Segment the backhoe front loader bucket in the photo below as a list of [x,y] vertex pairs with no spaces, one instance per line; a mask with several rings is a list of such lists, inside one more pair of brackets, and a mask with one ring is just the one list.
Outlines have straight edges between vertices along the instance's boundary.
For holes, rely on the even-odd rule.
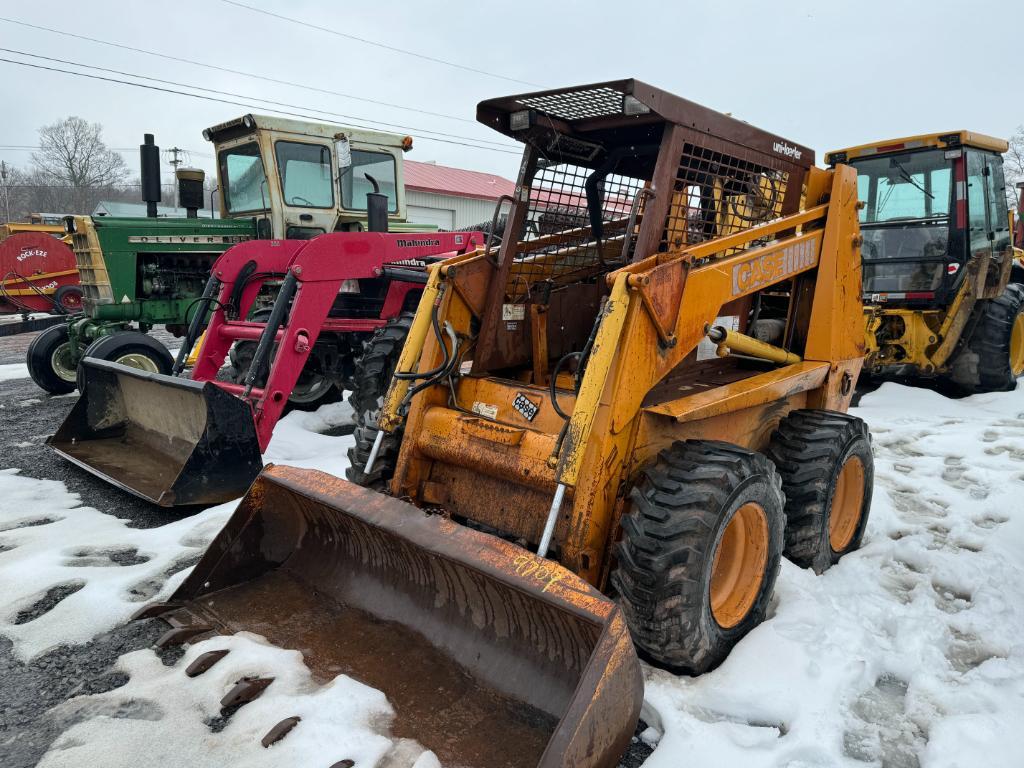
[[221,503],[243,495],[263,466],[249,405],[209,382],[200,382],[152,373],[95,358],[84,358],[79,369],[82,382],[80,398],[56,434],[47,441],[59,454],[94,474],[130,492],[161,506]]
[[314,677],[327,682],[342,672],[385,692],[396,713],[391,729],[396,737],[415,739],[448,766],[549,768],[615,766],[630,741],[638,719],[643,689],[639,663],[618,606],[566,569],[510,543],[321,472],[282,466],[267,466],[197,566],[168,602],[143,608],[139,617],[161,616],[173,627],[165,637],[180,639],[245,630],[262,635],[278,646],[301,650]]

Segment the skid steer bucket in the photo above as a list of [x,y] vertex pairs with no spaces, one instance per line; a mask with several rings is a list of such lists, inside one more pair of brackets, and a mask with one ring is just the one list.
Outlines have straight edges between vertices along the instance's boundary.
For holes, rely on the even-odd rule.
[[134,494],[162,506],[221,503],[242,495],[263,467],[249,405],[209,382],[199,382],[147,372],[103,360],[84,358],[79,369],[82,380],[81,396],[64,422],[48,442],[59,454],[94,474]]
[[643,689],[639,663],[618,606],[569,571],[510,543],[318,471],[268,465],[197,566],[168,602],[144,608],[139,617],[159,615],[173,627],[166,637],[179,639],[244,630],[262,635],[278,646],[302,650],[312,674],[324,682],[342,672],[385,692],[395,711],[394,736],[414,739],[435,752],[445,766],[614,767],[628,745],[638,719]]

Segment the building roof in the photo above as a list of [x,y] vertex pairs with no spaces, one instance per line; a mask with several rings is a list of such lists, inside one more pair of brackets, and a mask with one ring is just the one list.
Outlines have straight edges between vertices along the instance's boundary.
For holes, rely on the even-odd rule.
[[515,182],[493,174],[454,168],[435,164],[404,160],[404,177],[406,189],[437,194],[490,200],[494,200],[503,195],[513,195],[515,188]]

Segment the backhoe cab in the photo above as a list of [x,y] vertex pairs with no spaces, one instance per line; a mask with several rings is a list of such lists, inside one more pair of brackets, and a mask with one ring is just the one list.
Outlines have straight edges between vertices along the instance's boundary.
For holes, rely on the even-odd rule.
[[863,293],[865,304],[867,359],[864,370],[883,377],[941,377],[966,392],[1012,389],[1024,366],[1024,291],[1012,280],[1014,264],[1002,155],[1008,148],[1007,142],[965,130],[879,142],[831,152],[826,157],[831,167],[846,163],[856,169],[863,245]]
[[258,238],[308,239],[327,232],[366,230],[368,193],[377,190],[386,196],[388,225],[401,225],[406,215],[402,155],[412,147],[412,137],[303,121],[249,114],[204,130],[203,137],[215,144],[220,208],[222,218],[257,218]]

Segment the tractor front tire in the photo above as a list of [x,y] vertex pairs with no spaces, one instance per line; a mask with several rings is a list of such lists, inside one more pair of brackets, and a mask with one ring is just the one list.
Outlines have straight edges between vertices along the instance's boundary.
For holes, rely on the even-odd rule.
[[165,346],[147,334],[133,330],[126,330],[99,337],[87,348],[83,356],[109,361],[148,372],[170,375],[174,360]]
[[956,354],[951,364],[949,378],[956,387],[967,394],[1014,390],[1017,378],[1024,373],[1024,286],[1011,282],[998,298],[979,301],[972,333]]
[[28,370],[31,378],[40,388],[53,395],[67,394],[76,390],[76,367],[77,351],[69,339],[68,326],[62,322],[45,330],[33,339],[28,348],[26,358]]
[[378,490],[386,490],[395,470],[402,437],[401,431],[385,434],[371,472],[366,474],[365,469],[374,443],[379,433],[378,422],[379,413],[413,321],[414,313],[402,313],[377,329],[366,343],[353,377],[354,385],[349,401],[353,408],[356,427],[354,432],[355,444],[348,452],[350,464],[345,476],[352,483]]
[[637,648],[648,660],[677,672],[698,675],[721,663],[740,639],[764,620],[779,568],[783,546],[784,502],[780,479],[773,464],[763,455],[724,442],[688,440],[660,452],[657,462],[643,471],[630,496],[630,510],[622,517],[622,539],[617,546],[617,566],[610,578]]
[[786,500],[785,556],[800,567],[809,567],[819,574],[831,567],[844,555],[859,548],[867,524],[873,488],[873,459],[868,428],[861,419],[839,412],[806,409],[793,411],[784,418],[772,435],[767,454],[779,471]]

